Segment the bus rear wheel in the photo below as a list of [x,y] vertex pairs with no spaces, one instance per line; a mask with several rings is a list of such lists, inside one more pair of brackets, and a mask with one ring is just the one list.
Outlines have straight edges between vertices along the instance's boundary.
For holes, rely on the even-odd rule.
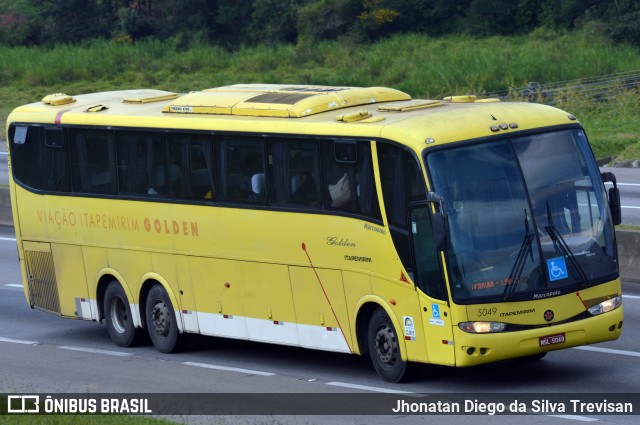
[[179,351],[184,348],[186,341],[186,335],[180,333],[177,324],[175,311],[167,293],[161,285],[157,284],[150,289],[145,304],[145,312],[146,324],[150,338],[157,350],[164,353],[171,353]]
[[378,373],[385,381],[392,382],[402,382],[410,379],[413,375],[413,365],[403,361],[401,357],[400,345],[396,331],[391,320],[386,312],[382,309],[378,309],[372,315],[369,322],[368,333],[368,347],[371,359],[374,367]]
[[108,285],[104,295],[103,306],[104,317],[109,335],[113,342],[122,347],[128,347],[136,345],[141,340],[141,329],[137,329],[134,325],[130,307],[125,291],[119,283],[114,280]]

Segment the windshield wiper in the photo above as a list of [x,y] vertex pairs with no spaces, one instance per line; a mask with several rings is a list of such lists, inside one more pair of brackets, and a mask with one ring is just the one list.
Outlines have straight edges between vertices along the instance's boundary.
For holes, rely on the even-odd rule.
[[533,260],[533,252],[531,245],[534,236],[531,233],[529,227],[529,220],[526,208],[524,211],[525,219],[524,217],[525,227],[525,235],[506,284],[503,294],[503,300],[506,301],[512,296],[519,282],[526,260],[527,254],[530,254],[532,262]]
[[582,280],[582,286],[585,287],[588,285],[588,278],[584,271],[578,262],[575,256],[560,233],[554,225],[548,200],[546,203],[547,211],[548,225],[544,228],[550,236],[555,246],[559,247],[577,272]]

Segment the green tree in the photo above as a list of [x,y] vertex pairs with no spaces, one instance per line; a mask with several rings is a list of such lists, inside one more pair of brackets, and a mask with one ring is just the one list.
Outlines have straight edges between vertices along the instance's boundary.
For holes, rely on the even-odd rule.
[[614,40],[623,42],[627,42],[640,47],[640,3],[635,0],[616,0],[616,7],[612,10],[605,11],[605,19],[609,24],[609,33]]
[[239,46],[246,42],[247,24],[251,21],[252,5],[253,1],[226,1],[222,0],[218,4],[215,18],[215,22],[218,26],[215,31],[217,39],[225,44],[232,46]]
[[384,3],[400,13],[393,23],[389,25],[389,32],[416,32],[425,33],[433,36],[437,36],[453,32],[457,29],[459,20],[465,16],[467,10],[472,0],[388,0]]
[[316,41],[324,39],[335,39],[353,29],[358,17],[362,10],[360,0],[314,0],[306,3],[299,8],[297,23],[298,41],[298,45],[309,46],[313,45]]
[[500,34],[513,34],[517,32],[518,28],[516,19],[518,3],[512,2],[505,2],[502,0],[473,0],[469,6],[468,12],[462,21],[466,32],[476,35],[485,36]]
[[285,42],[295,42],[297,39],[296,25],[300,0],[254,0],[252,5],[251,18],[251,22],[248,28],[249,38],[256,42],[276,43]]

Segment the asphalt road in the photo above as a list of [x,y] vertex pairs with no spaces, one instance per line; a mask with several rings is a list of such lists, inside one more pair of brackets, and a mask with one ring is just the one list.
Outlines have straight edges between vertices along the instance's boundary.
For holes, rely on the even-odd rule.
[[[283,393],[308,395],[311,399],[326,393],[339,395],[345,404],[353,393],[376,395],[404,391],[403,397],[413,400],[426,397],[420,394],[446,395],[452,399],[491,393],[506,393],[518,398],[518,393],[536,394],[545,399],[549,393],[594,393],[612,397],[614,393],[633,393],[636,400],[640,397],[640,285],[624,284],[625,329],[620,340],[593,346],[550,353],[544,360],[536,363],[508,362],[465,369],[424,366],[417,381],[405,384],[391,384],[381,381],[368,362],[355,356],[216,338],[196,338],[185,353],[163,355],[150,346],[123,348],[115,346],[109,339],[105,326],[97,323],[63,319],[29,308],[25,301],[17,260],[17,252],[11,229],[0,228],[0,393],[131,393],[143,395],[150,393],[256,393],[260,394]],[[512,424],[515,420],[521,425],[544,424],[561,425],[587,421],[625,425],[637,424],[639,411],[634,415],[561,414],[545,412],[517,417],[480,415],[470,416],[409,416],[390,412],[388,416],[237,416],[215,417],[216,423],[388,424],[423,424],[427,421],[446,424]],[[182,416],[176,419],[181,422],[210,423],[214,417]]]
[[7,155],[7,151],[6,142],[0,138],[0,185],[7,184],[8,182],[8,172]]
[[[622,212],[622,223],[628,225],[640,226],[640,168],[606,168],[602,167],[600,171],[611,171],[616,175],[617,183],[621,194]],[[607,187],[611,187],[611,183],[607,183]]]

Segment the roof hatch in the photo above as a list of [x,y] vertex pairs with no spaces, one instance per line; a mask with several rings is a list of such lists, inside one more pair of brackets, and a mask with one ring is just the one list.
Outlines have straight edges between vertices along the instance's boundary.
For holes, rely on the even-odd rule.
[[42,100],[43,103],[53,106],[65,105],[71,103],[76,102],[76,99],[71,96],[67,95],[63,93],[57,93],[45,96]]
[[406,112],[440,106],[444,106],[443,102],[436,100],[424,100],[420,101],[405,102],[397,104],[389,105],[382,105],[378,107],[378,110],[384,112]]
[[165,113],[233,115],[271,117],[297,118],[354,106],[384,102],[411,100],[409,94],[393,89],[378,87],[365,88],[345,87],[270,85],[249,84],[251,85],[234,85],[194,92],[184,95],[162,109]]
[[157,90],[139,90],[134,95],[128,96],[123,98],[123,103],[137,103],[141,104],[169,100],[179,97],[179,94],[176,93]]

